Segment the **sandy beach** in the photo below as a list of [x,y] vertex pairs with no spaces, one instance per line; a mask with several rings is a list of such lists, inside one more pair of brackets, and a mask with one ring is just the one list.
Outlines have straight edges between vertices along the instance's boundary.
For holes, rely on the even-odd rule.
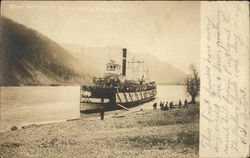
[[81,119],[57,123],[53,123],[40,126],[35,125],[27,128],[14,131],[0,133],[0,155],[4,158],[44,158],[42,157],[53,158],[57,157],[64,158],[94,158],[131,158],[135,157],[142,158],[147,158],[186,157],[198,157],[199,137],[199,105],[189,105],[188,109],[175,109],[166,111],[162,111],[158,109],[156,111],[150,110],[132,110],[128,111],[118,110],[105,113],[105,120],[100,120],[99,114],[93,114],[86,116],[86,114],[81,114]]

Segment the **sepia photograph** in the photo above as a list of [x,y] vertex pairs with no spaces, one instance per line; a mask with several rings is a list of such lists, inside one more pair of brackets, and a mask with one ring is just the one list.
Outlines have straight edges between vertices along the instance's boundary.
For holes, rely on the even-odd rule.
[[183,157],[192,158],[199,157],[200,111],[200,2],[182,1],[1,1],[1,53],[0,139],[0,158],[105,158],[154,158]]

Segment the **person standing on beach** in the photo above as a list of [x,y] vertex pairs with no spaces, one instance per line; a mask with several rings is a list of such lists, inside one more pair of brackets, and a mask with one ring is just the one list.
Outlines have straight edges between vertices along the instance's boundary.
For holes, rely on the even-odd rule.
[[104,120],[104,108],[102,107],[101,106],[100,111],[101,120]]
[[161,110],[163,111],[164,109],[164,102],[161,102],[160,105]]
[[187,99],[185,99],[184,104],[184,108],[187,108]]
[[179,108],[181,108],[182,104],[181,100],[179,98]]
[[154,103],[153,106],[153,110],[156,110],[157,108],[157,103]]
[[164,109],[164,110],[168,110],[168,102],[166,102]]
[[170,105],[170,110],[174,109],[173,108],[173,102],[171,100]]

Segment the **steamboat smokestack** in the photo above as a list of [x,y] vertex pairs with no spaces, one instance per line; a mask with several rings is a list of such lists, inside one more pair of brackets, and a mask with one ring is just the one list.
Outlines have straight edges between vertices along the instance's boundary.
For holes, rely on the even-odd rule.
[[122,69],[122,75],[125,76],[126,76],[126,61],[127,53],[127,49],[125,48],[123,48],[123,56]]

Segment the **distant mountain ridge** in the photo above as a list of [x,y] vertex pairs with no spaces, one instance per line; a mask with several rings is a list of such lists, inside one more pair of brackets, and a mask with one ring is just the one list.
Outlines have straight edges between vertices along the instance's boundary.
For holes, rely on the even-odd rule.
[[2,23],[2,34],[1,43],[2,41],[1,57],[2,61],[1,84],[3,86],[30,85],[39,85],[62,84],[73,84],[80,83],[84,80],[87,81],[91,79],[94,74],[83,67],[80,62],[67,51],[58,44],[35,30],[28,28],[25,26],[17,23],[5,17],[1,17]]
[[[74,44],[69,44],[63,43],[65,44],[61,44],[65,49],[71,52],[73,52],[73,56],[74,56],[80,60],[85,60],[82,62],[88,65],[94,65],[96,69],[97,69],[101,72],[104,72],[105,64],[105,63],[109,61],[109,59],[113,59],[121,63],[122,59],[122,48],[120,47],[85,47],[80,45]],[[149,74],[151,79],[163,84],[182,84],[186,78],[186,74],[180,70],[168,63],[160,60],[158,58],[151,54],[141,53],[137,53],[131,52],[128,48],[128,58],[132,58],[133,57],[138,60],[144,60],[149,69]]]

